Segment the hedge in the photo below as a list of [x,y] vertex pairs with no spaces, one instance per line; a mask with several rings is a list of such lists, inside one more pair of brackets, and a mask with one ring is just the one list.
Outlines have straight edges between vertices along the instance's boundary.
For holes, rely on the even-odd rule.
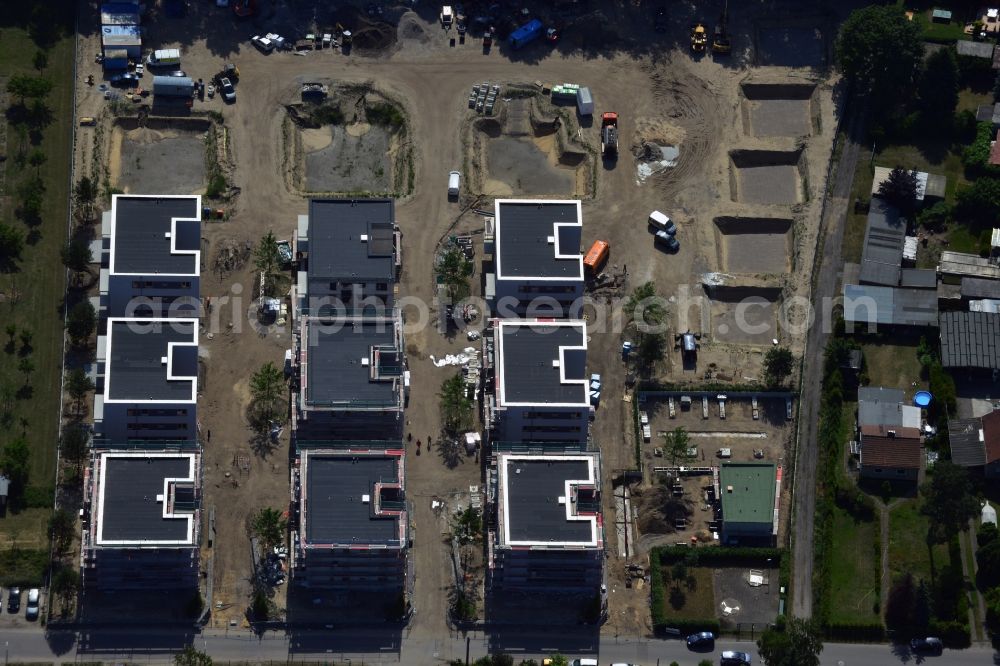
[[952,649],[962,649],[970,647],[971,643],[970,630],[968,624],[958,621],[932,621],[929,629],[929,633],[940,637],[945,646]]
[[30,587],[40,587],[43,582],[45,571],[49,563],[47,550],[29,550],[12,548],[0,551],[0,585],[7,587],[15,586]]
[[714,547],[665,546],[654,549],[661,563],[670,564],[681,562],[694,567],[701,566],[708,567],[766,565],[769,559],[780,565],[779,559],[783,557],[785,550],[777,548],[730,547],[723,546]]
[[721,627],[720,622],[716,619],[670,619],[660,624],[654,623],[654,633],[658,636],[663,636],[668,634],[668,630],[676,630],[679,634],[684,635],[704,631],[709,631],[718,636],[721,632]]
[[651,618],[654,628],[661,626],[665,623],[664,611],[665,595],[665,583],[663,579],[661,568],[661,560],[659,550],[654,548],[650,553],[649,557],[650,565],[650,594]]
[[886,636],[885,629],[881,623],[829,623],[825,629],[825,635],[827,639],[851,642],[857,641],[864,642],[880,642],[884,640]]

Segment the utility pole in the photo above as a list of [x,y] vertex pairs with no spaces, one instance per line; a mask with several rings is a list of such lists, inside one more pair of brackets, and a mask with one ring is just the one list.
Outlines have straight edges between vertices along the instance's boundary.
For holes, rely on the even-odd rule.
[[466,653],[465,662],[466,666],[469,666],[470,652],[470,638],[468,635],[466,638]]

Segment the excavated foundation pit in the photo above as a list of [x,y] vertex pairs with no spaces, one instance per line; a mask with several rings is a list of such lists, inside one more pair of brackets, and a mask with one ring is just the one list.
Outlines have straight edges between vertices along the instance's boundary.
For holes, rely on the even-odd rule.
[[587,196],[589,156],[586,152],[565,149],[559,135],[558,120],[539,120],[531,116],[530,99],[510,99],[504,119],[484,118],[474,121],[473,126],[480,168],[482,193],[494,196]]
[[744,203],[782,205],[793,205],[803,201],[801,149],[790,151],[748,150],[735,150],[730,152],[730,182],[733,201]]
[[752,287],[715,287],[706,291],[710,299],[711,331],[713,341],[726,343],[768,345],[773,339],[778,337],[777,322],[782,290],[774,288]]
[[112,186],[133,194],[188,194],[204,192],[206,176],[205,137],[212,122],[202,119],[168,119],[146,118],[141,126],[136,118],[119,118],[115,123],[111,136],[109,170]]
[[714,221],[718,259],[721,270],[738,273],[752,273],[785,274],[790,269],[792,244],[792,220],[783,218],[738,217],[717,217]]
[[785,83],[778,84],[746,83],[742,85],[742,114],[745,133],[759,137],[795,137],[808,136],[817,132],[819,116],[814,100],[815,84]]

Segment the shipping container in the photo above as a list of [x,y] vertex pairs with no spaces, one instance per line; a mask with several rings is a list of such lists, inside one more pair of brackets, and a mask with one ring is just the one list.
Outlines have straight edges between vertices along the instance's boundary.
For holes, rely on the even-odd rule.
[[153,80],[153,91],[154,95],[168,97],[192,97],[194,93],[194,81],[189,77],[155,76]]
[[515,30],[509,37],[508,42],[513,49],[518,49],[542,35],[543,29],[543,25],[540,20],[535,19]]
[[581,87],[577,92],[577,103],[578,111],[581,116],[585,116],[592,115],[594,111],[594,102],[589,87]]
[[609,254],[610,246],[607,241],[599,240],[594,242],[590,249],[585,256],[583,263],[586,269],[592,273],[597,273],[606,261]]

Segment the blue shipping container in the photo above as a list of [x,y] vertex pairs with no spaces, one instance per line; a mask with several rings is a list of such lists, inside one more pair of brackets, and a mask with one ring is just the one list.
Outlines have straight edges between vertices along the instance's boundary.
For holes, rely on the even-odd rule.
[[510,36],[508,40],[509,44],[512,48],[517,49],[537,38],[543,33],[543,25],[540,20],[535,19],[515,30]]

